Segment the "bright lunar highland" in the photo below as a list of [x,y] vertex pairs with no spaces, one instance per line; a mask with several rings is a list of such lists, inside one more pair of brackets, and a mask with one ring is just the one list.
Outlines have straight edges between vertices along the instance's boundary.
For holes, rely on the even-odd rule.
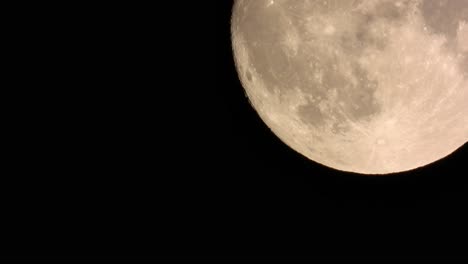
[[366,174],[384,174],[405,171],[426,165],[449,155],[468,141],[468,0],[237,0],[234,5],[231,24],[232,42],[236,67],[242,84],[251,103],[267,126],[285,143],[298,152],[312,160],[335,169]]

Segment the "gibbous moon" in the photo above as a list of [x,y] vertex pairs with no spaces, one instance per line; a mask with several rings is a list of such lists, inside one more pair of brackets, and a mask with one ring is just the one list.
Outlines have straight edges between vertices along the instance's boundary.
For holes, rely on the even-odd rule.
[[231,27],[234,56],[238,73],[249,100],[261,118],[282,141],[298,152],[314,161],[339,170],[368,174],[384,174],[405,171],[426,165],[447,156],[468,141],[468,1],[464,0],[237,0],[234,5]]

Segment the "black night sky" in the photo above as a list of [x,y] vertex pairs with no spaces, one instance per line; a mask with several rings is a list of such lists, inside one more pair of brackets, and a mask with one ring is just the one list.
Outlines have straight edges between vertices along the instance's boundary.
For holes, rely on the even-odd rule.
[[246,98],[235,69],[230,39],[231,0],[198,1],[172,2],[176,6],[166,7],[162,2],[150,7],[115,3],[111,5],[58,7],[50,5],[18,6],[12,24],[16,49],[8,52],[16,56],[9,70],[15,72],[13,85],[7,85],[10,95],[6,96],[5,129],[9,134],[6,140],[10,145],[2,165],[2,224],[0,259],[149,259],[153,260],[228,259],[324,259],[467,258],[467,242],[468,150],[467,145],[446,158],[420,169],[385,177],[372,177],[338,171],[308,160],[280,141],[261,120]]

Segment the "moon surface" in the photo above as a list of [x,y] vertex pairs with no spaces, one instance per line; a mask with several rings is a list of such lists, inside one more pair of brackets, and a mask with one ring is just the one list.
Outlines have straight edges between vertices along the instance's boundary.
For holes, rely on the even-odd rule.
[[335,169],[366,174],[385,174],[409,170],[423,166],[447,156],[468,141],[468,1],[464,0],[237,0],[234,5],[231,25],[232,43],[237,71],[247,96],[261,118],[282,141],[301,154],[316,162]]

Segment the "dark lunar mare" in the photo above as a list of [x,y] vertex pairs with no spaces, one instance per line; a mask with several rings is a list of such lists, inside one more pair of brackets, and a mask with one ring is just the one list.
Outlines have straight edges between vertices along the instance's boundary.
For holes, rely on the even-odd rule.
[[[456,52],[456,40],[458,27],[460,21],[465,21],[468,23],[468,0],[426,0],[422,2],[420,9],[426,25],[432,34],[438,34],[444,36],[447,40],[446,47],[451,51]],[[462,70],[465,77],[468,78],[468,52],[464,52],[464,56],[459,66]]]
[[454,40],[455,42],[459,21],[464,20],[468,22],[468,0],[424,0],[421,5],[421,12],[429,31],[435,34],[440,34],[446,37],[449,45],[454,45]]

